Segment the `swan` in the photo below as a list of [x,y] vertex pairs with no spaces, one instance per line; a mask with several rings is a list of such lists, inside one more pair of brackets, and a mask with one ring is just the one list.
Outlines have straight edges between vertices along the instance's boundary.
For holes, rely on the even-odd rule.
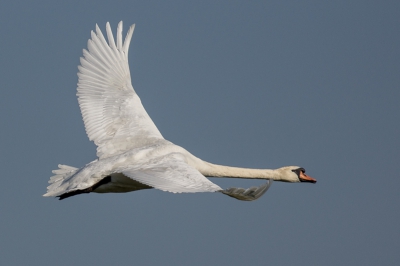
[[[75,195],[92,192],[101,193],[119,193],[154,188],[164,191],[176,193],[219,192],[240,200],[251,201],[260,198],[268,189],[271,185],[273,180],[287,182],[307,182],[316,183],[315,179],[305,174],[305,169],[298,166],[288,166],[277,169],[250,169],[218,165],[201,160],[183,148],[170,142],[164,138],[145,110],[138,96],[132,86],[128,61],[128,51],[135,25],[130,27],[123,42],[122,38],[122,21],[118,24],[115,42],[109,22],[106,23],[107,42],[102,32],[96,23],[96,31],[91,31],[91,37],[88,41],[88,50],[83,49],[83,56],[80,60],[77,89],[77,95],[87,135],[97,146],[97,159],[80,168],[59,164],[57,170],[52,170],[55,175],[50,178],[45,197],[57,197],[61,200]],[[240,188],[223,189],[205,177],[222,177],[256,179],[264,179],[268,181],[260,186],[246,189]]]

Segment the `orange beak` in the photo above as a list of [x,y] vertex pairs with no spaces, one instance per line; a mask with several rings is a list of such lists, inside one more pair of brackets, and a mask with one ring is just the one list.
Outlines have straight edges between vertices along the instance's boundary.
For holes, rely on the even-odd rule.
[[300,171],[300,173],[299,178],[301,182],[307,182],[316,183],[317,181],[317,180],[307,175],[302,171]]

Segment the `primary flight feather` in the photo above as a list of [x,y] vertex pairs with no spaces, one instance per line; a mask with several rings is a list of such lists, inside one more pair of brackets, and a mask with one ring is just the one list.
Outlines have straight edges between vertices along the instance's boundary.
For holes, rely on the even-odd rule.
[[[132,86],[128,60],[128,51],[135,25],[130,26],[124,41],[122,41],[122,21],[117,26],[116,42],[109,23],[106,24],[107,42],[98,25],[88,41],[88,50],[83,50],[83,56],[80,61],[77,94],[80,108],[88,137],[97,145],[97,153],[98,159],[79,169],[71,166],[59,165],[59,169],[52,171],[55,175],[51,178],[45,196],[55,196],[61,199],[80,194],[94,192],[100,193],[125,192],[153,188],[175,193],[212,192],[221,192],[236,199],[249,201],[257,199],[263,195],[271,185],[272,180],[290,182],[316,182],[316,180],[306,175],[304,168],[296,166],[289,166],[276,169],[248,169],[211,164],[196,157],[183,148],[165,140],[145,110],[138,96]],[[266,183],[258,187],[252,187],[248,189],[236,188],[222,189],[205,177],[221,177],[267,179]]]

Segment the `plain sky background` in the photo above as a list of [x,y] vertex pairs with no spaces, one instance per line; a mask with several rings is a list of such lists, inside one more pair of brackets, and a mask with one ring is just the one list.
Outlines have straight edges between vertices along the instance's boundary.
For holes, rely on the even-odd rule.
[[[69,1],[2,1],[0,5],[0,90],[1,191],[0,196],[0,265],[309,265],[396,265],[400,259],[400,193],[400,126],[400,1]],[[124,35],[129,25],[137,23],[129,54],[132,82],[146,109],[166,139],[184,147],[202,159],[219,164],[259,168],[276,168],[287,165],[300,165],[307,169],[307,173],[318,180],[317,184],[294,184],[275,182],[264,196],[255,202],[242,202],[218,193],[175,194],[152,190],[121,194],[93,194],[76,196],[62,201],[43,197],[51,172],[59,163],[80,167],[95,159],[95,146],[86,136],[76,97],[77,65],[96,22],[104,31],[106,21],[110,22],[114,32],[120,19],[124,21]],[[222,187],[259,185],[262,181],[222,179],[214,179]]]

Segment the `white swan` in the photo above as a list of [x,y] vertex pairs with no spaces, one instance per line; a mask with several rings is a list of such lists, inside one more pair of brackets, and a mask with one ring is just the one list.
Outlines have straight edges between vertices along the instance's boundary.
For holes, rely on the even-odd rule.
[[[88,42],[88,51],[84,49],[78,74],[79,78],[77,92],[78,99],[88,137],[97,145],[97,153],[98,159],[79,169],[71,166],[59,165],[59,169],[52,171],[56,175],[51,177],[46,192],[43,196],[56,196],[63,199],[77,194],[95,192],[99,193],[120,192],[128,192],[142,189],[153,188],[175,193],[188,192],[221,192],[232,197],[242,200],[255,200],[265,193],[273,180],[289,182],[316,182],[316,180],[306,175],[303,167],[289,166],[273,170],[267,169],[248,169],[224,166],[208,163],[194,156],[183,148],[165,140],[143,107],[139,98],[132,86],[128,62],[128,50],[135,25],[130,27],[124,41],[122,41],[122,21],[117,28],[117,38],[115,43],[109,23],[106,24],[108,44],[97,24],[95,32],[91,31],[91,38]],[[266,179],[267,183],[260,186],[247,189],[233,188],[223,190],[217,185],[210,181],[205,177],[221,177]]]

